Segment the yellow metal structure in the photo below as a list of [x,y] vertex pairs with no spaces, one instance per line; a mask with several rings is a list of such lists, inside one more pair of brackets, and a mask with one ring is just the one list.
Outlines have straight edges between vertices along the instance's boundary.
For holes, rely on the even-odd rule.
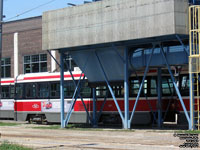
[[191,85],[190,89],[190,93],[192,93],[190,96],[190,103],[191,103],[190,107],[191,111],[190,109],[192,119],[191,123],[193,127],[194,130],[194,128],[200,130],[200,113],[199,115],[200,108],[199,103],[200,105],[199,92],[199,83],[200,65],[200,6],[196,5],[192,5],[194,6],[190,6],[189,11],[189,38],[190,48],[189,65],[190,81],[190,85]]

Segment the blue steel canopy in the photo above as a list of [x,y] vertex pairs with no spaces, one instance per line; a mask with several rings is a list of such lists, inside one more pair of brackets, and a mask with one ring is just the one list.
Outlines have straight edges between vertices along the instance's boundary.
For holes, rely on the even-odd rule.
[[[103,76],[100,65],[98,62],[96,55],[97,54],[102,64],[103,68],[105,71],[109,81],[113,82],[118,81],[122,81],[124,78],[124,74],[123,69],[124,71],[123,58],[124,57],[123,52],[125,47],[119,47],[117,48],[110,47],[106,48],[102,48],[90,50],[78,51],[68,51],[71,55],[75,62],[85,74],[89,81],[90,82],[105,82],[104,76]],[[166,56],[166,58],[169,63],[169,65],[184,65],[188,64],[188,55],[182,46],[178,45],[180,46],[174,46],[164,47],[164,51]],[[130,72],[134,72],[136,70],[144,68],[147,64],[147,62],[150,56],[150,50],[148,49],[144,49],[136,50],[131,52],[131,48],[129,51],[129,70]],[[156,48],[152,57],[152,60],[150,64],[150,67],[160,67],[165,66],[165,63],[162,57],[160,50],[160,48]]]

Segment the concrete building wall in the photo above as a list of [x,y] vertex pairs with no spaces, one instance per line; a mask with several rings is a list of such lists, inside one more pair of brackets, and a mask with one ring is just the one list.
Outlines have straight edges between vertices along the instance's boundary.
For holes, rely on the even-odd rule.
[[43,50],[57,49],[62,48],[66,48],[89,45],[122,41],[132,40],[171,35],[176,34],[188,34],[187,28],[188,4],[188,0],[104,0],[95,3],[91,3],[83,5],[73,7],[69,7],[62,9],[46,12],[43,15]]

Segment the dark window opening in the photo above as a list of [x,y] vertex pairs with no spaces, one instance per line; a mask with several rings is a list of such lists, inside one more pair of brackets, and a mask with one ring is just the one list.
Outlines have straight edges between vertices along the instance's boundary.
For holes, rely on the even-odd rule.
[[3,78],[7,78],[11,77],[11,63],[10,58],[2,58],[1,63],[1,77]]
[[36,55],[24,56],[24,73],[34,73],[43,72],[47,72],[47,54],[40,54]]

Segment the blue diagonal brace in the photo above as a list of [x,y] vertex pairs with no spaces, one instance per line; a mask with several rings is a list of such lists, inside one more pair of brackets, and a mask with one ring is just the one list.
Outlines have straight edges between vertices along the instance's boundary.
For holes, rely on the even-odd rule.
[[161,45],[161,53],[166,64],[169,72],[174,86],[177,94],[181,103],[183,109],[187,120],[190,127],[191,121],[190,123],[190,118],[188,114],[184,103],[182,97],[178,88],[175,81],[174,77],[172,73],[169,65],[164,53],[163,48]]
[[101,70],[104,76],[104,78],[107,84],[109,90],[111,94],[116,106],[118,111],[124,125],[124,118],[120,108],[117,101],[112,89],[108,81],[107,75],[106,74],[103,68],[103,66],[96,51],[95,50],[95,54],[96,56],[98,61],[101,68]]
[[[67,115],[64,121],[65,122],[65,126],[69,124],[68,123],[70,119],[72,112],[73,109],[77,100],[78,96],[80,93],[82,86],[82,84],[80,85],[82,74],[81,75],[79,81],[74,92],[70,106],[69,110],[68,111]],[[84,81],[85,77],[85,75],[83,78]]]
[[[52,57],[58,66],[61,67],[61,66],[54,56],[53,56],[49,50],[47,50],[48,54]],[[64,54],[63,53],[63,55],[64,55]]]
[[104,98],[103,104],[102,104],[99,112],[97,116],[96,121],[98,123],[102,112],[107,99],[109,91],[108,93],[108,89],[106,92],[106,96]]
[[154,43],[151,54],[146,67],[143,78],[142,82],[140,86],[139,91],[137,95],[137,97],[134,105],[133,110],[131,114],[130,121],[129,119],[129,124],[130,126],[135,112],[138,101],[143,87],[146,76],[149,69],[149,66],[151,62],[152,56],[154,52],[155,46],[155,45]]
[[112,44],[112,47],[113,49],[117,54],[123,63],[125,62],[124,58],[123,58],[114,44]]
[[187,48],[186,47],[179,36],[177,34],[176,36],[177,38],[181,44],[183,48],[188,55],[189,57],[189,49]]
[[[92,124],[93,124],[93,122],[90,116],[84,101],[83,98],[79,92],[79,95],[77,96],[79,96],[81,100],[85,110],[89,119]],[[67,63],[65,63],[65,64],[69,70],[71,76],[74,84],[75,86],[76,88],[77,86],[77,84],[72,73],[72,71],[69,67]],[[87,61],[86,63],[84,69],[86,67]],[[89,58],[85,60],[87,60],[90,58],[88,57]],[[82,77],[82,74],[81,75]]]

